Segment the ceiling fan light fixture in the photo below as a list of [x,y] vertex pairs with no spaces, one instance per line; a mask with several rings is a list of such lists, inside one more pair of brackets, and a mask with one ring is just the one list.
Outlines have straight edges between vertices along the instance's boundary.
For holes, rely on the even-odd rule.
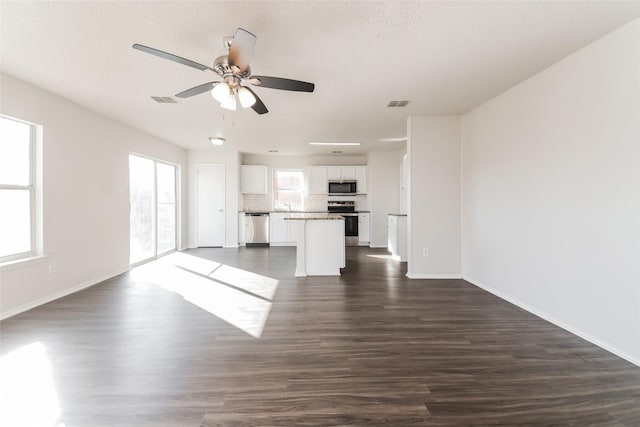
[[241,104],[243,108],[247,108],[252,106],[256,103],[256,99],[255,97],[251,91],[244,87],[239,87],[237,90],[238,97]]
[[227,99],[223,100],[220,104],[222,108],[229,110],[235,111],[236,109],[236,101],[234,93],[230,93],[230,95]]
[[214,86],[211,92],[212,97],[221,103],[233,96],[231,90],[230,86],[225,82],[221,82]]
[[215,146],[221,146],[225,143],[226,139],[221,137],[209,137],[210,142]]

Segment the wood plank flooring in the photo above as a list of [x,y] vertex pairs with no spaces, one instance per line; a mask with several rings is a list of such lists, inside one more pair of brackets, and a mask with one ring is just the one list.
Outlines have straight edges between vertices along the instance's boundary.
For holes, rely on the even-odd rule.
[[633,365],[462,280],[408,280],[405,265],[386,258],[387,251],[348,247],[347,267],[340,278],[294,278],[296,248],[273,248],[199,249],[180,254],[186,262],[176,267],[164,262],[153,279],[149,265],[1,322],[2,355],[7,357],[37,343],[46,356],[59,410],[56,421],[66,426],[346,426],[357,425],[410,426],[640,426],[640,368]]

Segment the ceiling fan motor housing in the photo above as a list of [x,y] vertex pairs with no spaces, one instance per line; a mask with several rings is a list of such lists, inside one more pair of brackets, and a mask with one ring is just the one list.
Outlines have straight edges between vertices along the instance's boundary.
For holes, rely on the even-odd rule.
[[229,65],[228,59],[228,55],[222,55],[215,59],[212,69],[218,74],[226,80],[226,77],[231,76],[237,77],[240,79],[248,77],[252,74],[249,65],[242,73],[238,67]]

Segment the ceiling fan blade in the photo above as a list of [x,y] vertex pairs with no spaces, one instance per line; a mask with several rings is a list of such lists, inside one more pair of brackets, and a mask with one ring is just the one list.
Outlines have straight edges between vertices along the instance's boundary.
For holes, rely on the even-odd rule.
[[228,62],[231,67],[237,67],[241,73],[246,70],[253,55],[256,41],[256,36],[249,32],[241,28],[238,28],[233,38],[233,40],[229,49]]
[[289,79],[276,77],[264,76],[251,76],[250,79],[259,79],[259,86],[269,88],[292,91],[310,92],[314,92],[315,85],[312,83]]
[[268,110],[262,101],[258,96],[251,88],[244,86],[243,86],[253,94],[256,100],[256,101],[251,108],[257,113],[259,114],[263,114],[268,113]]
[[220,82],[215,81],[213,82],[209,82],[186,90],[175,95],[177,97],[182,98],[186,98],[194,96],[212,90],[214,86]]
[[131,46],[135,49],[169,60],[188,66],[204,71],[209,70],[213,70],[209,67],[204,65],[169,53],[156,49],[146,46],[138,44],[134,44]]

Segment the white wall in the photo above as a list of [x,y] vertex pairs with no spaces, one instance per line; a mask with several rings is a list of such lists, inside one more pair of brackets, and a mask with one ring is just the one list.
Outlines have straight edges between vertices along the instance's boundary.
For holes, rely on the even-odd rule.
[[370,219],[371,223],[371,247],[382,247],[386,248],[388,244],[387,235],[387,214],[392,213],[399,213],[401,170],[402,157],[405,153],[405,149],[396,151],[382,151],[370,152],[368,156],[368,166],[369,172],[368,176],[369,198],[371,213]]
[[[182,233],[186,235],[186,151],[173,145],[106,118],[69,101],[2,73],[0,77],[0,113],[32,122],[43,126],[43,209],[44,253],[50,256],[48,261],[1,271],[0,316],[5,317],[125,271],[129,269],[129,203],[128,158],[130,151],[182,165]],[[56,273],[49,273],[48,262],[56,262]]]
[[463,274],[467,279],[640,365],[640,20],[636,20],[599,40],[467,114],[463,121]]
[[219,164],[225,166],[225,232],[224,247],[238,247],[238,223],[239,171],[240,157],[237,150],[228,150],[221,148],[214,148],[210,150],[190,150],[188,154],[189,170],[189,223],[193,225],[189,229],[188,247],[192,248],[196,246],[196,204],[197,200],[196,195],[196,164]]
[[461,191],[460,163],[461,147],[460,116],[409,117],[407,133],[407,149],[409,169],[408,214],[408,269],[407,276],[411,278],[461,278],[461,207],[460,203]]

